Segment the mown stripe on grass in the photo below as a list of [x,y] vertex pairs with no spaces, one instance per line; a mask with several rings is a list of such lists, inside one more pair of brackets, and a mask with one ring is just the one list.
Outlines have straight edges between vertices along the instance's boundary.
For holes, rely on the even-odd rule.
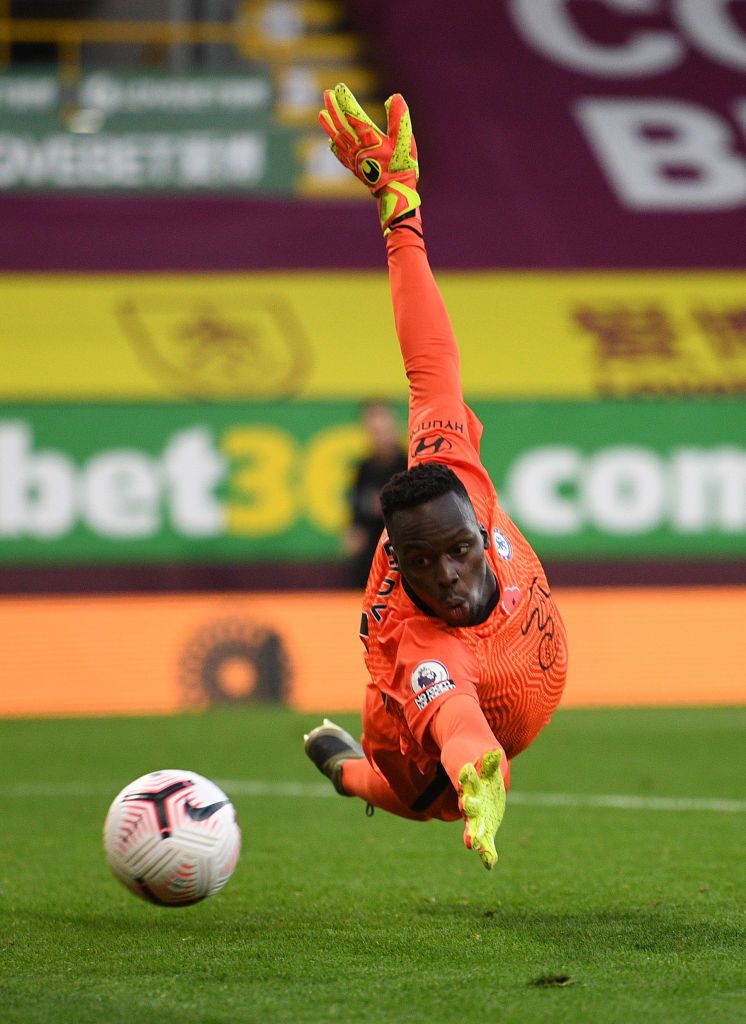
[[[582,807],[617,810],[690,812],[746,813],[746,800],[714,798],[690,798],[647,796],[628,794],[549,793],[510,791],[509,802],[515,805],[543,807]],[[216,781],[230,796],[271,797],[311,799],[333,797],[337,795],[328,783],[309,783],[281,781],[225,779]],[[115,795],[121,785],[72,781],[7,784],[0,786],[0,799],[47,798],[79,798]]]

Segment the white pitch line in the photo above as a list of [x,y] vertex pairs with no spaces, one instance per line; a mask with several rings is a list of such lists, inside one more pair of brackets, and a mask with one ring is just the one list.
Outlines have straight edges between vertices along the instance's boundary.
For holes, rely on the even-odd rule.
[[632,795],[600,794],[532,793],[510,792],[508,799],[509,803],[538,806],[583,807],[628,810],[699,811],[729,813],[746,813],[746,800],[703,798],[649,797]]
[[[746,814],[746,800],[711,798],[688,798],[645,796],[620,794],[546,793],[511,791],[507,803],[520,806],[586,808],[621,810],[689,812],[693,811]],[[337,796],[329,783],[315,783],[227,779],[215,781],[231,796],[300,798],[304,799],[327,798]],[[0,786],[0,799],[47,798],[79,798],[108,796],[112,799],[122,786],[116,783],[108,784],[80,782],[20,783]]]

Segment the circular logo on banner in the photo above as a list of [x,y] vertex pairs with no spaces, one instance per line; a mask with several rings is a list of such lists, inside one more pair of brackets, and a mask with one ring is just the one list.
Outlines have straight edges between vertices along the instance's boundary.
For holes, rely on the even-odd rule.
[[449,680],[449,674],[445,665],[439,661],[429,660],[418,664],[411,674],[411,688],[415,694],[439,682],[445,682]]
[[497,552],[503,560],[511,560],[513,553],[511,542],[505,534],[497,528],[493,528],[493,538]]
[[183,695],[189,706],[222,705],[238,705],[257,702],[284,703],[289,687],[291,672],[284,638],[271,628],[236,617],[207,621],[189,640],[181,654],[179,669]]

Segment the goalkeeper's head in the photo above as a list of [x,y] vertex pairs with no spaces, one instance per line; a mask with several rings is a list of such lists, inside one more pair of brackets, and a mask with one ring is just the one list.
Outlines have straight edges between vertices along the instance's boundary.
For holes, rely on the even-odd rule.
[[473,626],[484,620],[492,609],[497,583],[486,557],[489,539],[486,529],[478,522],[471,500],[460,478],[446,465],[435,462],[426,462],[393,476],[381,491],[381,502],[386,528],[410,598],[427,614],[435,615],[453,627]]

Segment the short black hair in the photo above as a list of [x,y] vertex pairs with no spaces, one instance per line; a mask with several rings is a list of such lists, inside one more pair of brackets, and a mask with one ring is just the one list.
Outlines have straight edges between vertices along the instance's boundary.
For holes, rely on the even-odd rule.
[[393,516],[398,511],[415,507],[450,493],[454,493],[473,508],[468,492],[459,477],[445,464],[429,461],[414,466],[409,469],[393,475],[380,491],[380,500],[385,523],[388,530]]

